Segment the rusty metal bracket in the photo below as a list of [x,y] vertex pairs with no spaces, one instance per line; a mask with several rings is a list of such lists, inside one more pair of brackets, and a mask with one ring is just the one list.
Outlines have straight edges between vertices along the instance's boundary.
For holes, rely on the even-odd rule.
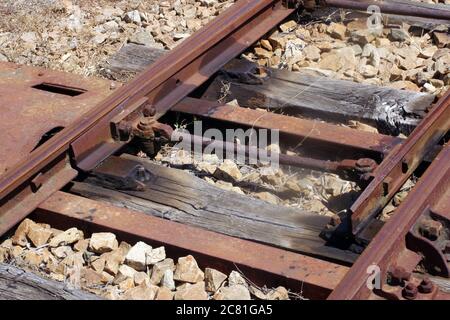
[[117,141],[128,142],[131,140],[133,123],[137,119],[143,116],[144,110],[148,110],[152,107],[149,105],[148,98],[144,97],[136,102],[126,107],[119,113],[111,119],[110,123],[111,129],[111,134],[113,138]]
[[[193,35],[179,46],[162,57],[132,81],[118,90],[97,109],[102,111],[103,115],[96,114],[91,119],[96,122],[72,143],[72,147],[82,159],[87,154],[91,161],[84,161],[83,169],[88,170],[118,150],[123,144],[111,144],[111,136],[109,127],[110,119],[143,97],[148,97],[148,103],[155,107],[154,119],[158,119],[174,106],[178,102],[204,82],[230,60],[246,49],[250,44],[256,41],[278,23],[288,16],[294,10],[283,7],[281,1],[259,0],[261,1],[239,1],[205,27]],[[152,146],[146,145],[146,152],[153,153]],[[105,144],[109,144],[109,148],[98,148]],[[130,127],[125,125],[125,129]]]
[[147,183],[151,182],[153,177],[151,173],[143,166],[139,164],[127,161],[120,161],[120,158],[109,158],[103,162],[102,165],[95,169],[95,174],[102,177],[104,179],[105,183],[112,182],[115,187],[119,186],[120,189],[125,190],[130,190],[141,191],[145,189]]
[[[77,161],[78,168],[91,169],[122,147],[125,143],[114,140],[111,135],[111,119],[144,97],[148,97],[149,101],[156,109],[155,117],[158,118],[203,83],[226,63],[240,53],[292,13],[293,11],[282,6],[281,1],[265,0],[254,0],[250,1],[239,1],[214,20],[155,63],[129,83],[118,89],[102,102],[66,127],[41,147],[32,152],[28,158],[17,164],[0,178],[0,198],[6,198],[41,171],[47,165],[70,150]],[[22,214],[30,213],[32,209],[26,209]]]
[[443,97],[442,97],[425,119],[419,125],[405,142],[395,147],[372,174],[373,179],[363,193],[353,205],[351,208],[352,216],[352,233],[358,237],[382,209],[414,172],[424,159],[427,153],[431,151],[447,133],[450,127],[450,91]]
[[[426,270],[433,274],[448,276],[448,264],[446,255],[448,243],[448,223],[450,215],[450,146],[446,145],[442,150],[412,190],[393,215],[378,232],[348,273],[329,298],[338,300],[347,299],[367,299],[373,297],[374,293],[383,296],[390,292],[389,298],[402,298],[433,299],[434,295],[442,297],[446,294],[440,291],[429,294],[422,294],[419,290],[429,289],[428,283],[422,283],[417,276],[412,283],[403,287],[388,281],[388,277],[392,276],[393,267],[401,267],[411,274],[421,262]],[[379,268],[383,286],[382,290],[373,291],[366,285],[369,276],[367,272],[372,265]]]
[[149,102],[147,97],[143,97],[133,104],[125,108],[111,120],[110,124],[112,137],[119,143],[129,143],[134,137],[141,145],[143,150],[150,156],[151,156],[157,153],[159,146],[170,141],[171,136],[173,129],[169,126],[158,122],[155,117],[156,113],[156,108]]
[[5,198],[0,198],[0,235],[3,234],[13,227],[19,221],[26,217],[26,215],[49,197],[53,193],[59,190],[77,176],[78,172],[71,167],[68,157],[62,156],[56,159],[33,178],[17,192]]
[[139,241],[144,241],[154,247],[164,245],[169,256],[180,256],[191,254],[195,256],[200,266],[208,266],[228,274],[237,267],[248,275],[255,284],[263,286],[276,287],[280,285],[302,293],[307,297],[313,299],[324,299],[335,288],[347,271],[348,267],[274,247],[205,230],[201,228],[185,225],[165,219],[119,207],[62,192],[56,192],[44,203],[40,206],[35,215],[36,221],[48,223],[57,228],[64,228],[64,223],[70,221],[71,227],[76,226],[87,228],[89,232],[101,232],[105,230],[110,230],[123,240],[132,243]]
[[450,240],[450,222],[447,218],[434,213],[432,207],[427,207],[421,217],[411,229],[406,238],[406,244],[409,249],[419,253],[424,257],[422,263],[429,273],[438,276],[450,278],[450,266],[447,261],[445,254],[446,247]]
[[152,116],[145,117],[141,118],[135,127],[132,127],[132,135],[135,139],[140,145],[142,149],[147,155],[151,157],[157,154],[160,149],[162,145],[170,143],[172,138],[173,128],[170,126],[159,122]]

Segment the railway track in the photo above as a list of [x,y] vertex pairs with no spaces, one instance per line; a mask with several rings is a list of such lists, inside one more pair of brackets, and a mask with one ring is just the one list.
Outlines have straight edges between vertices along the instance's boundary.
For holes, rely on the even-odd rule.
[[[163,55],[130,82],[122,86],[107,81],[7,63],[0,63],[0,126],[8,137],[1,142],[0,174],[0,235],[8,234],[21,220],[30,215],[37,221],[61,228],[76,226],[86,232],[111,231],[124,240],[165,246],[171,255],[194,254],[200,264],[229,272],[237,266],[256,284],[275,286],[282,285],[311,299],[449,299],[450,295],[443,285],[449,278],[450,211],[449,207],[450,149],[447,142],[450,123],[450,92],[432,105],[409,137],[404,139],[392,136],[354,130],[333,124],[252,109],[231,107],[202,97],[213,78],[236,57],[295,11],[298,1],[241,0],[170,52]],[[206,125],[223,129],[238,128],[278,129],[283,147],[295,147],[301,142],[304,156],[271,153],[283,165],[336,173],[357,182],[364,190],[349,210],[332,220],[306,213],[300,217],[272,206],[256,208],[246,204],[245,197],[235,196],[235,209],[231,210],[228,201],[219,202],[221,196],[183,174],[173,174],[130,154],[130,148],[137,145],[152,157],[162,144],[192,140],[192,144],[201,148],[216,145],[249,155],[257,150],[233,142],[213,141],[186,134],[176,141],[172,141],[175,118],[200,118]],[[181,213],[168,219],[145,211],[145,205],[131,207],[126,198],[162,204],[173,203],[178,211],[194,215],[201,213],[200,219],[193,221]],[[390,219],[384,223],[377,218],[404,183],[413,176],[418,177],[418,182]],[[422,17],[449,20],[449,11],[426,8],[413,12]],[[386,11],[399,14],[411,13],[411,3],[403,0],[393,6],[386,3]],[[330,1],[329,5],[360,10],[360,1]]]

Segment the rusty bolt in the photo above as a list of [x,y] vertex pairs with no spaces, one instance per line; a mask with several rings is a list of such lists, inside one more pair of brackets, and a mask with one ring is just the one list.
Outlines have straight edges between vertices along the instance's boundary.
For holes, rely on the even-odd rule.
[[418,287],[411,283],[408,283],[402,291],[402,294],[405,299],[412,300],[416,299],[418,292]]
[[367,167],[372,165],[374,161],[373,159],[367,158],[362,158],[357,161],[357,166],[362,167]]
[[155,122],[155,120],[150,118],[144,118],[138,123],[137,128],[145,132],[153,131],[153,126]]
[[144,107],[143,112],[144,117],[153,117],[156,113],[156,108],[152,105],[148,104]]
[[442,223],[438,221],[431,219],[425,219],[420,223],[419,230],[421,234],[421,235],[433,241],[440,237],[443,227]]
[[419,292],[427,294],[432,292],[434,287],[434,285],[432,281],[428,278],[424,278],[420,284],[418,290],[419,288]]
[[140,181],[141,182],[146,182],[150,180],[150,173],[141,165],[136,168],[136,172],[135,174],[136,180]]
[[368,158],[361,158],[363,159],[359,159],[356,163],[356,166],[358,170],[365,173],[372,172],[375,170],[378,164],[377,163],[375,160]]
[[407,271],[406,270],[404,267],[398,266],[396,266],[392,268],[393,269],[389,272],[390,274],[393,284],[400,284],[404,281],[408,281],[410,278],[411,277],[411,273]]
[[125,141],[129,139],[132,133],[132,125],[130,122],[126,121],[122,121],[117,124],[118,135],[117,139],[122,140],[120,141]]
[[137,129],[134,133],[136,137],[141,138],[145,140],[152,140],[155,138],[155,134],[153,128],[153,127],[156,122],[154,118],[149,117],[151,118],[142,118],[140,122],[137,125]]

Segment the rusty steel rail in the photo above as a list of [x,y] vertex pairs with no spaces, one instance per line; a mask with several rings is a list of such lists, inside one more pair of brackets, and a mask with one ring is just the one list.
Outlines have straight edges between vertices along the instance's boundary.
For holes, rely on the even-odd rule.
[[438,102],[431,110],[427,117],[423,120],[406,141],[393,150],[391,152],[378,167],[372,175],[373,179],[351,208],[352,231],[354,235],[358,236],[370,222],[394,196],[422,162],[426,154],[431,151],[447,133],[450,128],[450,90]]
[[399,15],[412,16],[435,19],[450,20],[450,7],[442,4],[433,4],[432,7],[428,6],[424,6],[420,3],[405,0],[385,1],[361,0],[356,1],[354,0],[318,0],[320,5],[353,10],[367,11],[369,6],[377,6],[380,10],[380,14],[395,14]]
[[[380,268],[381,286],[375,293],[387,298],[398,299],[402,297],[410,299],[450,299],[450,295],[439,291],[436,285],[430,285],[429,281],[411,275],[420,262],[431,262],[431,270],[427,271],[450,278],[449,265],[444,254],[448,254],[450,219],[450,146],[446,146],[436,158],[411,192],[392,217],[378,233],[344,278],[330,296],[329,299],[339,300],[344,299],[367,299],[373,296],[374,292],[369,289],[366,282],[370,274],[369,269],[372,265]],[[436,226],[438,234],[433,238],[423,231],[427,224]],[[432,270],[438,266],[440,270]],[[426,284],[428,288],[424,290]]]
[[[110,230],[125,240],[143,240],[153,245],[164,245],[170,255],[195,254],[200,264],[226,272],[238,268],[251,275],[251,280],[257,284],[273,286],[283,285],[304,294],[307,298],[328,299],[437,299],[450,297],[428,279],[418,274],[417,270],[436,276],[450,278],[449,256],[450,252],[450,145],[440,146],[450,127],[450,91],[439,101],[407,140],[359,131],[334,125],[255,110],[233,107],[186,97],[204,83],[230,60],[246,49],[294,11],[285,2],[298,5],[299,1],[241,0],[152,65],[132,81],[93,106],[84,105],[86,113],[75,122],[68,117],[63,130],[32,151],[27,159],[15,165],[5,164],[6,171],[0,175],[0,236],[32,211],[37,221],[49,223],[55,227],[77,226],[89,233]],[[278,129],[283,136],[290,137],[294,147],[306,145],[312,149],[335,150],[332,160],[276,154],[279,163],[334,172],[358,172],[369,184],[350,209],[351,225],[345,236],[368,246],[351,268],[331,262],[185,225],[59,191],[82,171],[89,171],[134,139],[151,149],[155,138],[168,141],[173,128],[157,121],[168,111],[236,126],[251,128]],[[438,149],[439,153],[392,218],[373,234],[365,232],[388,202],[425,160]],[[449,11],[438,12],[433,8],[416,6],[413,13],[410,1],[396,0],[392,2],[329,0],[322,3],[339,7],[364,10],[371,4],[379,5],[381,12],[450,19]],[[188,134],[194,145],[242,151],[248,157],[259,149],[222,141],[209,141]],[[369,267],[379,268],[380,286],[372,289],[367,286]],[[93,90],[74,103],[100,97]],[[338,227],[348,222],[337,217],[329,227]],[[16,153],[28,156],[29,142]],[[33,130],[33,137],[42,134],[42,126]],[[62,84],[56,83],[57,88],[68,89]],[[82,95],[83,89],[71,88]],[[51,125],[61,120],[56,116]],[[14,107],[7,110],[14,115]]]
[[49,223],[55,227],[64,227],[76,225],[89,233],[108,230],[115,233],[122,239],[128,241],[145,241],[152,245],[164,245],[169,255],[176,256],[186,254],[194,254],[201,266],[216,268],[225,272],[230,272],[238,267],[257,284],[273,286],[283,285],[298,292],[302,292],[307,298],[325,299],[347,273],[348,267],[338,265],[333,263],[253,242],[232,237],[150,216],[143,213],[121,208],[58,191],[50,197],[46,202],[41,204],[34,217],[37,221]]
[[402,139],[385,135],[372,133],[338,126],[318,121],[304,119],[263,111],[244,108],[236,108],[215,102],[204,100],[191,98],[187,98],[173,106],[172,111],[180,112],[209,120],[216,120],[225,122],[229,124],[238,125],[253,128],[262,129],[279,130],[280,133],[292,138],[296,141],[292,144],[299,147],[303,144],[310,144],[316,146],[327,147],[333,146],[337,150],[347,150],[354,154],[362,154],[367,157],[374,156],[383,156],[388,154],[394,147],[402,142]]
[[[0,216],[15,210],[16,222],[31,212],[30,208],[36,207],[39,201],[28,201],[31,205],[22,207],[15,195],[22,193],[21,202],[27,202],[27,198],[33,198],[32,192],[29,188],[32,179],[39,175],[51,163],[70,150],[73,162],[80,168],[89,169],[122,147],[126,143],[115,140],[110,132],[111,121],[118,117],[130,115],[150,106],[156,111],[151,115],[155,119],[160,117],[176,103],[204,82],[227,62],[244,50],[294,11],[284,7],[281,1],[257,0],[240,0],[215,19],[177,47],[164,56],[128,84],[120,88],[77,121],[68,126],[42,146],[30,154],[29,158],[4,173],[0,179]],[[12,227],[11,220],[0,219],[0,235]],[[50,194],[41,194],[41,201]]]

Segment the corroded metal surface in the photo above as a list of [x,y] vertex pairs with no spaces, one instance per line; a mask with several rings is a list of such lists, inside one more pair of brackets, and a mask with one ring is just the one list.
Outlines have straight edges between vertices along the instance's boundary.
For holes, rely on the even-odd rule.
[[[408,299],[449,298],[427,279],[412,273],[419,267],[433,275],[449,277],[450,231],[449,206],[450,148],[445,146],[396,213],[380,230],[351,269],[332,263],[279,249],[183,225],[57,191],[78,174],[74,168],[89,170],[126,144],[130,138],[122,140],[125,119],[133,134],[136,130],[146,139],[156,132],[156,127],[144,124],[154,123],[161,132],[168,129],[155,121],[176,105],[175,111],[245,126],[275,129],[298,139],[298,143],[311,142],[320,149],[323,144],[387,157],[373,173],[371,183],[352,207],[352,233],[357,236],[380,211],[448,132],[450,124],[450,92],[443,98],[407,140],[360,132],[327,124],[256,111],[222,106],[199,100],[183,99],[223,66],[293,12],[279,1],[261,0],[240,0],[212,22],[155,63],[134,80],[111,94],[110,82],[9,64],[0,63],[0,128],[6,133],[0,145],[0,236],[38,206],[35,217],[56,226],[78,225],[89,232],[111,230],[124,239],[142,240],[166,246],[169,253],[192,253],[198,257],[200,263],[227,272],[238,266],[257,284],[284,285],[295,290],[301,290],[309,298],[325,298],[332,290],[331,299],[365,299],[369,298]],[[308,158],[285,158],[291,164],[337,169],[342,163],[315,162]],[[381,287],[373,291],[367,285],[367,272],[373,263],[381,269]],[[352,160],[343,165],[352,168],[359,164],[366,168],[367,161]]]
[[369,224],[370,220],[378,214],[413,173],[422,162],[424,158],[446,134],[450,128],[450,90],[445,96],[441,98],[426,117],[413,132],[408,139],[389,154],[373,173],[373,179],[369,185],[364,191],[351,208],[352,216],[352,224],[353,234],[357,235]]
[[[10,215],[11,208],[18,208],[14,195],[26,192],[33,179],[40,175],[50,163],[70,152],[72,159],[71,163],[88,170],[122,147],[126,142],[115,141],[111,131],[111,121],[130,106],[143,98],[147,98],[147,105],[155,105],[157,113],[151,117],[155,119],[161,116],[177,102],[182,99],[216,72],[227,62],[244,50],[294,11],[283,7],[280,1],[253,1],[241,0],[177,47],[164,56],[128,84],[118,89],[101,102],[90,101],[90,109],[74,121],[65,124],[65,128],[40,147],[35,150],[24,159],[20,159],[0,177],[0,215]],[[51,88],[55,81],[39,83],[40,89],[49,89],[58,92],[67,92],[67,84],[60,80]],[[89,91],[78,86],[68,94],[72,98],[89,97]],[[17,215],[17,221],[32,211],[33,206],[26,205]],[[20,120],[17,114],[9,115]],[[33,90],[41,91],[36,86]],[[139,118],[135,119],[139,124]],[[63,100],[58,103],[64,104]]]
[[3,234],[13,227],[20,221],[26,217],[29,212],[30,212],[51,195],[64,187],[68,183],[77,176],[78,172],[71,167],[67,157],[62,156],[56,159],[42,170],[40,174],[33,179],[30,184],[25,186],[12,194],[7,198],[0,199],[0,204],[2,208],[2,213],[0,216],[0,234]]
[[41,205],[35,216],[40,221],[51,223],[54,227],[78,225],[89,232],[110,230],[125,240],[135,241],[139,239],[153,245],[164,245],[169,255],[194,254],[202,267],[216,268],[224,272],[229,272],[239,267],[255,284],[272,286],[283,285],[298,292],[302,291],[305,296],[311,298],[325,298],[337,285],[347,272],[348,268],[343,266],[299,254],[189,226],[150,216],[143,213],[116,207],[99,202],[61,192],[57,192]]
[[0,63],[0,129],[2,136],[0,143],[0,177],[15,165],[27,159],[32,151],[39,143],[46,133],[54,131],[67,126],[92,109],[95,105],[111,92],[110,87],[111,82],[93,78],[84,78],[80,76],[33,67],[21,66],[10,63]]
[[[371,266],[380,267],[381,288],[374,292],[384,297],[394,299],[407,298],[411,299],[410,291],[414,291],[413,286],[418,287],[421,282],[417,277],[411,275],[419,263],[431,273],[449,278],[449,264],[445,256],[447,250],[450,222],[449,218],[450,162],[450,146],[446,146],[440,153],[395,213],[375,237],[342,281],[331,295],[329,299],[366,299],[373,296],[373,292],[367,287],[367,280],[372,273],[368,271]],[[432,299],[437,297],[441,299],[450,299],[450,295],[439,292],[438,288],[434,288],[428,292],[418,293],[413,299]],[[426,220],[442,225],[442,231],[438,228],[434,237],[418,231]],[[406,276],[401,276],[401,281],[392,282],[393,277],[398,279],[399,269],[403,270],[402,275],[406,272]],[[405,289],[407,283],[411,284],[411,290]]]
[[[285,8],[280,1],[240,0],[207,25],[198,31],[177,47],[161,58],[128,84],[118,89],[111,95],[64,129],[40,148],[31,153],[26,160],[20,161],[0,178],[0,198],[6,197],[41,171],[49,163],[71,148],[75,161],[82,161],[85,157],[90,156],[88,163],[95,163],[103,160],[124,145],[114,141],[110,131],[110,121],[129,106],[144,97],[148,97],[148,101],[157,107],[155,118],[159,117],[217,71],[227,62],[244,50],[290,14],[294,10]],[[0,214],[5,210],[0,207]]]
[[175,106],[172,110],[210,119],[224,121],[231,123],[254,128],[262,128],[279,130],[281,134],[285,134],[296,138],[294,145],[299,145],[310,142],[314,144],[333,145],[338,148],[352,150],[355,152],[361,152],[365,154],[386,154],[390,152],[394,146],[399,144],[403,140],[394,137],[357,130],[338,126],[322,122],[287,116],[264,111],[233,107],[209,101],[190,98],[186,98]]
[[[230,60],[238,55],[291,14],[294,10],[285,8],[280,1],[268,1],[240,0],[210,23],[198,31],[174,49],[156,61],[136,78],[115,94],[111,96],[98,106],[98,110],[109,110],[110,112],[101,116],[97,113],[90,118],[96,121],[96,125],[91,127],[72,143],[76,162],[98,163],[114,152],[119,147],[107,148],[98,148],[106,143],[111,144],[111,136],[109,126],[112,117],[118,115],[120,111],[127,109],[145,96],[148,104],[155,108],[156,112],[152,117],[157,120],[180,101],[206,81]],[[137,128],[140,118],[134,118],[132,122],[133,127]],[[82,166],[83,170],[88,170],[93,168]],[[89,161],[85,161],[86,157],[90,157]]]

